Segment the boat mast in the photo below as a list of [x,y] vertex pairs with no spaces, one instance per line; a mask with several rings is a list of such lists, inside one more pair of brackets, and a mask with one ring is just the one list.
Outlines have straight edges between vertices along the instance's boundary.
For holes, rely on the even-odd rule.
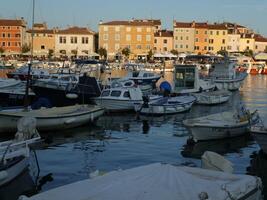
[[33,29],[34,23],[34,16],[35,4],[35,0],[33,0],[32,15],[32,24],[31,41],[31,51],[30,62],[28,66],[27,80],[26,85],[25,94],[24,105],[26,109],[29,105],[29,91],[31,70],[33,58],[33,39],[34,33]]

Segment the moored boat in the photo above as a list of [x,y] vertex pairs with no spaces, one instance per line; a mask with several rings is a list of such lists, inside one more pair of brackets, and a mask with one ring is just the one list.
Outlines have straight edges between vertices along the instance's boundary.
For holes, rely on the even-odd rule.
[[196,101],[197,104],[202,104],[209,105],[220,104],[228,101],[231,95],[231,93],[227,91],[222,90],[218,90],[216,91],[212,91],[197,93],[193,93],[197,100]]

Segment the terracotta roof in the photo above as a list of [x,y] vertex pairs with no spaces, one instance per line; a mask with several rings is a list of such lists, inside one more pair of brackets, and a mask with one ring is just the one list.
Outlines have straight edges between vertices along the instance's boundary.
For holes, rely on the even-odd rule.
[[174,21],[174,27],[177,28],[193,28],[193,23],[189,22],[190,23],[186,22],[180,22]]
[[208,24],[208,29],[219,30],[227,30],[227,28],[225,24]]
[[55,30],[48,29],[40,30],[30,30],[32,29],[26,31],[29,33],[33,33],[48,34],[54,34],[55,32]]
[[160,22],[159,24],[158,20],[133,20],[129,21],[114,21],[106,22],[99,25],[119,25],[134,26],[152,26],[159,25],[162,23]]
[[85,34],[83,35],[88,34],[94,34],[94,32],[85,27],[72,27],[65,29],[56,31],[56,33],[61,34],[80,34],[82,35]]
[[44,23],[36,23],[32,26],[35,27],[39,28],[46,27],[46,24]]
[[0,26],[21,26],[25,27],[26,26],[26,22],[22,19],[18,20],[10,19],[0,19]]
[[195,24],[195,28],[199,28],[197,29],[204,28],[208,28],[208,26],[207,22],[196,22]]
[[260,42],[267,42],[267,38],[266,38],[259,34],[256,34],[254,35],[255,41]]
[[173,31],[166,30],[162,30],[157,32],[153,35],[156,37],[173,37]]

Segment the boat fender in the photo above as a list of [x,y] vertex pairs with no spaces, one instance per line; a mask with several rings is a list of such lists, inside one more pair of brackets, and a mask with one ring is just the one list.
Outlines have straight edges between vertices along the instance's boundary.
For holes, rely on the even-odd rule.
[[66,94],[66,97],[69,99],[77,99],[78,97],[78,95],[73,93],[70,93]]
[[8,176],[8,172],[4,170],[2,171],[0,171],[0,181],[1,181],[7,178]]
[[72,119],[68,119],[63,123],[65,124],[67,124],[65,125],[71,124],[76,121],[75,118],[70,118]]

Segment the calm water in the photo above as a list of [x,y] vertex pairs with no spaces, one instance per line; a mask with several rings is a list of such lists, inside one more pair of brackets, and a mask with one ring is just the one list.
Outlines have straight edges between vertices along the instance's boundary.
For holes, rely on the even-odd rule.
[[[90,173],[98,169],[99,170],[105,172],[118,169],[125,169],[156,162],[162,162],[176,164],[183,164],[195,166],[200,166],[200,157],[204,151],[209,150],[218,152],[234,163],[235,173],[239,173],[243,174],[248,173],[259,175],[267,180],[265,173],[267,169],[267,161],[266,156],[261,153],[259,147],[251,136],[247,136],[226,140],[198,143],[194,145],[187,145],[187,141],[188,137],[186,129],[182,126],[182,120],[187,118],[205,115],[231,109],[243,100],[251,111],[257,109],[262,117],[267,114],[267,76],[248,76],[243,87],[240,92],[233,93],[231,101],[219,106],[193,106],[191,112],[169,116],[157,117],[151,118],[139,117],[134,113],[127,113],[112,115],[107,115],[100,118],[95,125],[90,125],[83,127],[62,132],[54,132],[43,134],[51,142],[43,148],[37,150],[37,154],[41,170],[40,175],[41,177],[51,173],[53,179],[43,185],[41,191],[43,191],[80,180],[88,178]],[[9,200],[16,199],[19,194],[28,193],[33,188],[33,184],[29,179],[29,174],[25,173],[15,181],[0,190],[0,200]],[[171,80],[171,74],[167,74],[166,79]]]

